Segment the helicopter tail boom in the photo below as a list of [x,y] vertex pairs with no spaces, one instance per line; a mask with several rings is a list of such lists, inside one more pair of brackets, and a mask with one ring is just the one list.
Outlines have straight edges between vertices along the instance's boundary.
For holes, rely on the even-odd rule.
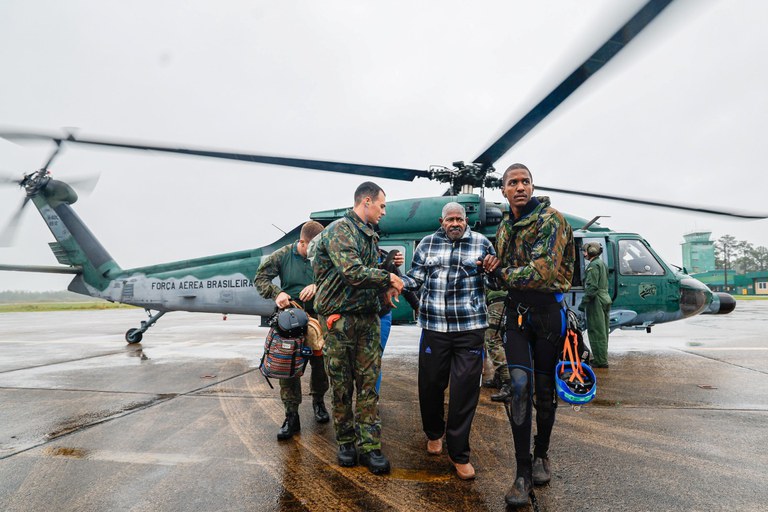
[[[29,196],[57,241],[50,245],[58,261],[67,266],[60,269],[60,273],[78,273],[77,279],[82,277],[93,289],[88,295],[99,296],[98,291],[106,289],[113,278],[123,271],[70,206],[78,197],[66,183],[50,179],[42,183],[38,189],[28,191]],[[70,290],[79,293],[84,293],[80,285],[77,290]]]

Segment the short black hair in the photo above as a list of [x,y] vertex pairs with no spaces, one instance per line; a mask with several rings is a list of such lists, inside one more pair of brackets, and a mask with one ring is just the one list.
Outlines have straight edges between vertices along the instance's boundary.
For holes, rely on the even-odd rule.
[[357,187],[354,196],[354,204],[356,205],[360,204],[365,197],[370,197],[373,199],[377,198],[380,192],[386,195],[381,187],[376,184],[372,182],[368,181],[363,183]]
[[506,179],[507,173],[513,170],[522,169],[526,170],[528,172],[531,182],[533,182],[532,173],[528,167],[521,163],[516,163],[509,166],[504,172],[502,179],[502,187],[503,189]]

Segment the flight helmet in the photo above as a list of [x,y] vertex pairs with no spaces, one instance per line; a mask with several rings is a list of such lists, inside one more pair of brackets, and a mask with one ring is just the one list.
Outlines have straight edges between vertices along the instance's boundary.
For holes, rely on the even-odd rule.
[[582,405],[588,403],[594,398],[597,387],[596,377],[589,365],[581,363],[583,382],[576,378],[570,379],[573,375],[573,369],[570,362],[562,361],[557,364],[555,373],[556,387],[557,394],[560,399],[568,403],[575,405]]

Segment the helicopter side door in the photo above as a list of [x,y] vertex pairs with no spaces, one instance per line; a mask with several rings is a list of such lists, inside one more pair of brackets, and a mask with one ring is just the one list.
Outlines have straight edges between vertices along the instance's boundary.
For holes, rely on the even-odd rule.
[[581,301],[584,291],[584,283],[586,267],[588,263],[583,254],[583,246],[588,243],[593,242],[599,243],[603,249],[600,258],[605,262],[608,269],[608,278],[609,294],[613,300],[616,295],[616,277],[614,257],[610,241],[605,237],[578,237],[574,237],[576,256],[576,262],[572,282],[570,306],[576,307]]

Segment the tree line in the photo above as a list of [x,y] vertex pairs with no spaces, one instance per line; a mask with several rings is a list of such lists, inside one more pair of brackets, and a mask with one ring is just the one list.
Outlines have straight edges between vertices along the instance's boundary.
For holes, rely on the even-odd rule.
[[67,291],[51,291],[39,292],[15,290],[9,290],[7,291],[0,291],[0,303],[12,303],[10,304],[23,303],[50,302],[80,302],[94,300],[90,298],[82,295]]
[[756,247],[748,241],[744,241],[738,240],[734,237],[726,234],[718,239],[715,243],[715,264],[717,269],[729,269],[734,271],[739,274],[744,274],[748,272],[761,271],[768,270],[768,248],[761,246]]

